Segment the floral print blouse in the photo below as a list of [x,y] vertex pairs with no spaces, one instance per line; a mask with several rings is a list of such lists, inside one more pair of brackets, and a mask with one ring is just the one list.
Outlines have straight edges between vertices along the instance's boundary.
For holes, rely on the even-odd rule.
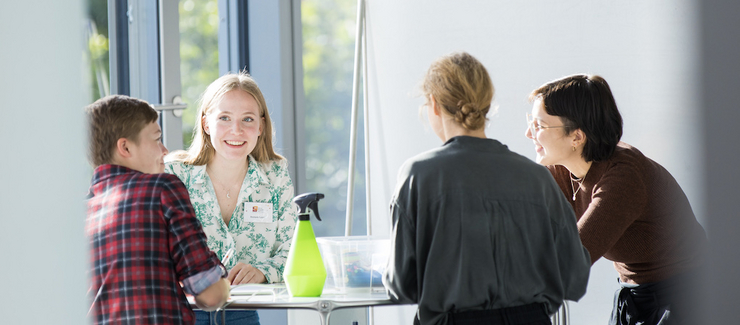
[[[268,283],[283,282],[283,273],[296,223],[297,208],[292,202],[294,190],[287,166],[287,160],[272,160],[266,163],[259,163],[250,154],[247,174],[240,189],[236,207],[228,225],[223,221],[213,185],[206,171],[206,166],[187,165],[178,161],[167,161],[165,171],[179,177],[188,190],[193,207],[207,237],[207,245],[221,260],[229,249],[235,248],[234,256],[224,265],[229,271],[239,262],[251,265],[263,272]],[[251,210],[257,211],[259,207],[273,210],[271,218],[267,215],[257,220],[249,220]]]

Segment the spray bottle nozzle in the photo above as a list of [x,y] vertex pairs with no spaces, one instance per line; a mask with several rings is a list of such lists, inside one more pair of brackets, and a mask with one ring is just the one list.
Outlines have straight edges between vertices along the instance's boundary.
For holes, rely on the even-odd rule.
[[318,201],[323,198],[324,198],[324,194],[320,193],[304,193],[294,198],[293,201],[299,208],[299,220],[302,215],[308,217],[308,213],[306,209],[309,208],[313,211],[317,219],[321,221],[319,214],[318,207]]

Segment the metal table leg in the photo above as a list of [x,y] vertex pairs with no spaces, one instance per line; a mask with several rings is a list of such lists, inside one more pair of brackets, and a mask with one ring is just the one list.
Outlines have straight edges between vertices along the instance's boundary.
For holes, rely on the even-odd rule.
[[552,325],[569,325],[569,310],[568,301],[564,301],[562,305],[555,314],[552,315],[551,319]]

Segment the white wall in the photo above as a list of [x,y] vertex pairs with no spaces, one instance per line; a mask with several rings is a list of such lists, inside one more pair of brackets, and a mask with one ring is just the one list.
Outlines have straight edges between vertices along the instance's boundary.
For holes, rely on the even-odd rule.
[[87,103],[89,84],[86,79],[83,57],[84,41],[83,0],[47,1],[41,6],[35,1],[2,1],[0,8],[0,135],[0,279],[0,312],[3,324],[85,324],[88,305],[86,296],[87,248],[84,233],[85,208],[84,199],[89,181],[89,168],[85,159],[85,132],[83,108]]
[[[442,144],[429,129],[424,116],[420,120],[418,107],[424,102],[418,96],[418,87],[429,65],[440,56],[455,51],[466,51],[477,57],[487,68],[496,88],[495,102],[500,108],[490,118],[487,135],[508,145],[514,151],[534,159],[533,144],[525,136],[525,113],[532,110],[526,99],[529,92],[547,81],[574,73],[592,73],[602,75],[610,83],[624,120],[624,139],[667,168],[683,187],[700,219],[703,206],[698,175],[689,172],[701,166],[701,155],[696,154],[701,140],[696,123],[698,117],[697,50],[697,16],[693,1],[578,1],[574,0],[513,2],[507,1],[369,0],[367,4],[369,73],[370,141],[372,206],[375,234],[389,234],[388,203],[392,194],[397,171],[403,161],[416,154]],[[578,304],[571,304],[572,325],[606,322],[610,313],[617,274],[609,261],[601,260],[593,267],[587,295]],[[411,316],[406,312],[394,323]]]

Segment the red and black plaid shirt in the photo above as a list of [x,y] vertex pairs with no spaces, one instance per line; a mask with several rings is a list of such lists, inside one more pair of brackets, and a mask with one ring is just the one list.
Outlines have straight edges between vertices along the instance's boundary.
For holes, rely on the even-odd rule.
[[96,324],[194,324],[194,315],[179,283],[190,283],[220,265],[217,256],[207,248],[205,236],[192,208],[186,188],[174,174],[146,174],[117,165],[103,165],[96,168],[89,194],[86,232],[89,239],[92,263],[90,292],[92,299],[90,314]]

